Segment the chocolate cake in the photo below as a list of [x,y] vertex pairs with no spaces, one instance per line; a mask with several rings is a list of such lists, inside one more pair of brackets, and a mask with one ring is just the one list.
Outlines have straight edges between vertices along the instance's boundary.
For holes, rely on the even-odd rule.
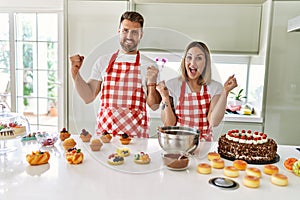
[[9,128],[4,128],[0,130],[0,139],[4,139],[11,138],[15,137],[15,133],[13,129]]
[[270,163],[276,161],[277,151],[277,146],[276,142],[272,139],[267,137],[266,133],[253,132],[250,130],[247,131],[243,130],[242,131],[236,130],[231,130],[225,134],[220,137],[218,141],[218,153],[222,156],[220,157],[226,158],[230,160],[237,160],[235,159],[243,160],[249,163],[258,164]]

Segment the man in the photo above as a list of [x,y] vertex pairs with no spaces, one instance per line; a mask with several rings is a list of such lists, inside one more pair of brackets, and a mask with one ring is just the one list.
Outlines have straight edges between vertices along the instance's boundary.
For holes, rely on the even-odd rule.
[[140,54],[138,50],[138,45],[143,36],[143,29],[144,19],[139,13],[135,12],[127,11],[121,17],[118,30],[120,41],[120,49],[113,54],[100,57],[96,62],[93,68],[90,79],[86,82],[80,75],[79,71],[83,63],[84,57],[80,55],[75,55],[70,57],[71,63],[71,71],[76,89],[81,98],[87,103],[93,102],[100,92],[100,98],[101,102],[97,119],[97,134],[107,132],[114,135],[120,135],[125,133],[131,136],[144,137],[148,137],[149,123],[146,108],[146,103],[152,110],[156,110],[159,106],[161,99],[160,95],[156,90],[157,79],[159,70],[156,66],[154,61]]

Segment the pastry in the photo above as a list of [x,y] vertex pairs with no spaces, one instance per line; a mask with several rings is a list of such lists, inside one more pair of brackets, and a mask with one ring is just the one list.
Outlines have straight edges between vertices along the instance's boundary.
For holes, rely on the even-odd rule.
[[134,156],[134,162],[138,164],[146,164],[150,163],[151,160],[149,155],[148,154],[143,152],[138,152],[140,153],[136,153]]
[[233,160],[233,165],[236,169],[241,170],[245,170],[247,167],[247,162],[242,160],[235,160],[234,162]]
[[285,169],[290,170],[288,171],[292,171],[293,165],[294,163],[298,161],[298,159],[294,158],[288,158],[284,161],[284,165]]
[[71,134],[65,129],[67,128],[63,128],[60,132],[60,137],[61,141],[63,141],[68,138],[69,138]]
[[198,164],[197,168],[197,172],[201,174],[210,174],[212,170],[212,168],[210,164],[205,163],[202,163]]
[[215,152],[209,152],[207,156],[208,160],[211,161],[213,159],[217,159],[221,158],[219,153]]
[[106,132],[102,133],[101,137],[100,135],[100,139],[101,139],[103,143],[109,143],[111,141],[112,137],[109,133],[105,131]]
[[265,165],[263,169],[263,172],[268,175],[272,175],[272,174],[280,172],[279,171],[279,170],[277,166],[269,164],[270,165]]
[[130,149],[128,148],[118,148],[117,151],[116,151],[119,156],[125,157],[130,155]]
[[26,157],[27,162],[31,165],[39,165],[48,163],[48,161],[50,158],[50,153],[46,151],[44,152],[43,152],[39,150],[40,151],[32,152],[32,154],[27,154]]
[[120,140],[123,145],[128,145],[130,143],[131,139],[128,134],[125,133],[121,135]]
[[43,146],[49,147],[53,146],[58,139],[58,138],[57,134],[52,134],[45,132],[37,132],[36,137],[38,142]]
[[253,188],[258,188],[260,185],[260,179],[258,177],[249,175],[245,175],[243,179],[243,183],[246,187]]
[[253,167],[248,167],[246,170],[246,175],[256,176],[256,177],[260,178],[261,177],[261,173],[260,169]]
[[83,128],[81,134],[80,132],[80,137],[83,142],[90,142],[90,140],[92,136],[89,132],[84,129]]
[[63,144],[64,149],[67,150],[71,148],[75,147],[76,143],[74,139],[72,138],[68,138],[64,140],[62,146]]
[[116,153],[112,153],[114,154],[109,155],[108,159],[108,163],[112,165],[120,165],[124,163],[124,157],[120,156]]
[[15,131],[13,132],[17,135],[22,135],[26,133],[26,126],[24,126],[15,122],[16,123],[9,123],[9,127],[10,127]]
[[13,129],[9,127],[8,127],[5,125],[0,125],[0,139],[2,139],[15,138],[16,136]]
[[276,173],[275,173],[271,175],[271,183],[272,183],[279,186],[287,186],[288,184],[288,177],[282,174]]
[[67,152],[66,150],[65,156],[66,154],[66,159],[69,164],[79,164],[83,162],[84,156],[82,152],[81,153],[81,149],[71,148],[70,149],[69,148]]
[[224,169],[224,175],[228,177],[235,178],[239,176],[239,170],[233,166],[226,166]]
[[223,169],[224,167],[224,160],[220,159],[212,159],[211,162],[212,167],[218,169]]
[[293,168],[292,169],[293,173],[299,176],[300,176],[300,160],[299,160],[293,164]]
[[100,151],[102,146],[103,146],[103,143],[99,140],[101,139],[93,139],[90,144],[90,147],[92,151]]
[[22,137],[21,141],[25,141],[36,140],[36,132],[32,132],[34,133],[29,133],[29,134]]

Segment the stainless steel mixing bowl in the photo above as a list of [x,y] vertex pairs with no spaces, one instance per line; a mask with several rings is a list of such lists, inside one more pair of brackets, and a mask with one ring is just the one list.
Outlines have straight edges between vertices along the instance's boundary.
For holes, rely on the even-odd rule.
[[198,147],[200,140],[199,141],[200,135],[200,131],[197,129],[187,127],[175,126],[166,126],[164,127],[158,127],[157,132],[158,136],[158,140],[161,147],[165,152],[184,152],[191,153]]

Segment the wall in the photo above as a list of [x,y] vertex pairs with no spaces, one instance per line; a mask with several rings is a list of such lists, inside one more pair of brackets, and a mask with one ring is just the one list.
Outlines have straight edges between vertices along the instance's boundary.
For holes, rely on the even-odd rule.
[[[67,17],[68,17],[68,57],[75,54],[80,54],[85,56],[85,60],[81,70],[81,74],[85,80],[88,80],[91,71],[91,67],[95,60],[102,54],[114,51],[118,48],[118,40],[112,39],[116,37],[120,16],[127,8],[127,1],[85,1],[69,0],[67,5],[68,11]],[[99,103],[98,99],[94,102],[90,104],[85,104],[80,98],[75,89],[71,78],[69,77],[68,95],[69,95],[68,105],[69,113],[68,117],[69,119],[69,131],[73,133],[79,133],[83,127],[92,132],[95,130],[96,119]]]
[[289,144],[300,145],[300,119],[299,115],[300,111],[300,81],[299,77],[300,73],[300,32],[287,32],[287,28],[288,20],[300,15],[300,1],[275,1],[273,7],[273,18],[270,38],[267,87],[266,100],[265,131],[274,137],[279,144]]
[[[183,3],[179,4],[136,4],[136,10],[142,13],[147,21],[146,20],[147,27],[162,27],[172,29],[182,33],[196,40],[205,41],[213,52],[225,52],[246,53],[257,54],[259,49],[260,29],[262,6],[261,4],[188,4]],[[166,43],[162,43],[162,48],[168,46],[174,49],[178,48],[175,42]]]

